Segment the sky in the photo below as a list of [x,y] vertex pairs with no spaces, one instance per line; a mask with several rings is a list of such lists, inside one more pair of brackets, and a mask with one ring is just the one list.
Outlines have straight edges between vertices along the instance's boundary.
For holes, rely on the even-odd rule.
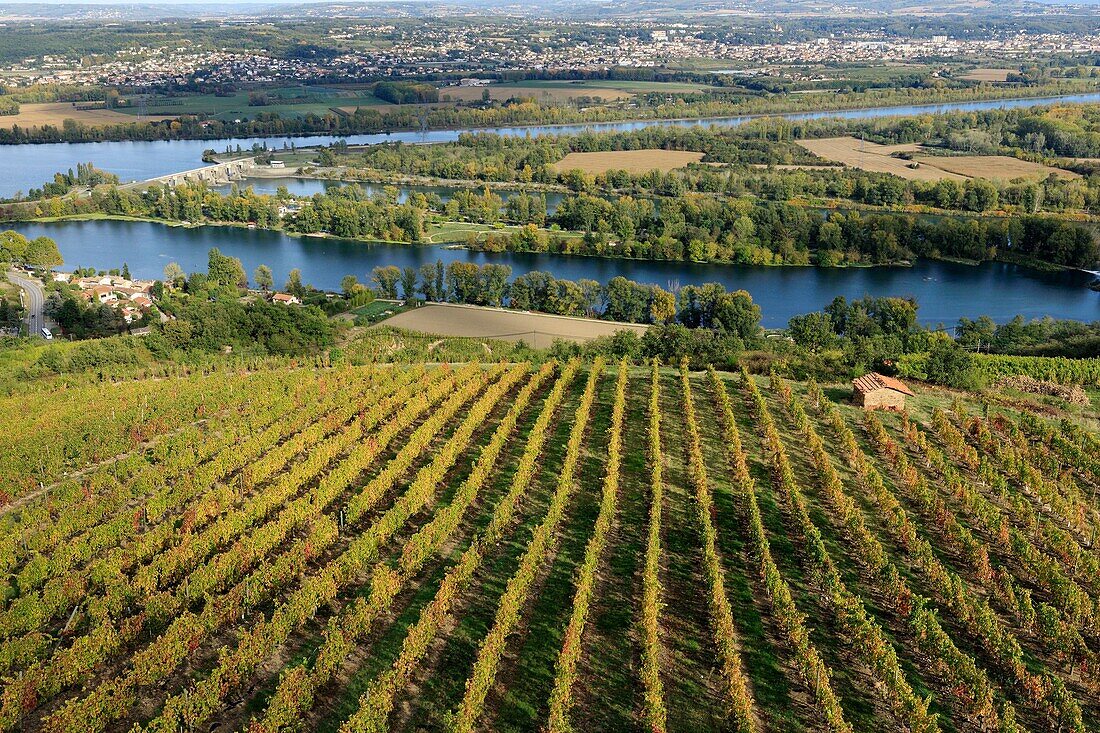
[[[60,5],[140,5],[185,6],[227,4],[270,5],[283,4],[301,4],[313,2],[331,2],[335,0],[0,0],[0,5],[23,4],[51,4],[56,3]],[[419,0],[350,0],[357,3],[375,3],[380,4],[392,2],[415,2]]]

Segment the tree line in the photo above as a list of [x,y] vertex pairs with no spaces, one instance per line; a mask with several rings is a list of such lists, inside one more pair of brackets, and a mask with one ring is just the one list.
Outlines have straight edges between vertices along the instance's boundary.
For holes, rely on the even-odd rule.
[[675,294],[653,284],[639,283],[620,276],[613,278],[605,285],[590,279],[573,280],[557,278],[547,272],[533,271],[518,276],[509,283],[513,271],[509,266],[492,263],[481,265],[456,261],[445,265],[439,260],[418,267],[378,266],[371,272],[371,280],[380,298],[459,303],[535,311],[559,315],[598,318],[629,323],[660,324],[678,322],[690,328],[709,328],[733,333],[747,342],[756,340],[760,331],[760,310],[746,291],[728,291],[719,283],[680,287]]
[[[797,204],[748,198],[726,199],[694,192],[654,199],[621,196],[611,199],[580,193],[565,197],[552,216],[547,214],[545,200],[523,192],[505,202],[494,192],[459,191],[445,204],[439,196],[415,193],[399,204],[397,188],[372,197],[353,184],[300,200],[236,189],[223,195],[195,183],[172,188],[154,186],[142,193],[111,187],[94,190],[88,197],[47,199],[40,202],[0,205],[0,219],[21,219],[97,212],[185,221],[244,222],[301,233],[328,233],[343,237],[414,243],[421,242],[432,216],[489,224],[505,219],[520,227],[470,239],[469,246],[490,251],[540,252],[658,260],[748,264],[838,265],[896,263],[918,257],[955,257],[981,261],[1008,256],[1020,256],[1058,265],[1090,268],[1100,261],[1100,247],[1090,225],[1035,214],[1008,219],[932,216],[898,213],[827,212]],[[539,228],[550,223],[550,232]]]
[[[14,126],[0,130],[0,144],[193,139],[199,140],[259,136],[324,134],[369,134],[402,129],[412,129],[579,123],[630,120],[721,117],[748,113],[763,114],[818,109],[826,103],[809,95],[733,96],[720,90],[716,92],[682,92],[636,96],[631,107],[547,105],[530,100],[508,100],[504,102],[445,105],[428,110],[403,108],[382,110],[362,106],[349,113],[311,113],[286,118],[274,112],[258,111],[251,117],[226,122],[203,114],[186,115],[171,120],[90,126],[69,118],[60,125]],[[889,104],[939,103],[1004,97],[1003,89],[963,86],[955,89],[941,88],[884,89],[833,95],[826,105],[834,110]],[[1052,84],[1016,89],[1017,95],[1038,96],[1092,89],[1090,82],[1063,80]]]
[[[547,135],[531,138],[502,136],[485,133],[465,133],[454,143],[428,146],[397,144],[375,146],[339,157],[349,177],[370,177],[376,170],[446,179],[494,182],[559,184],[575,191],[667,195],[693,191],[785,201],[797,198],[836,198],[875,206],[922,205],[954,211],[982,212],[996,210],[1024,213],[1047,211],[1092,211],[1100,207],[1100,184],[1093,177],[1075,178],[1051,167],[1049,176],[1014,180],[907,180],[894,175],[850,168],[821,159],[797,144],[797,140],[851,134],[890,142],[915,137],[930,146],[929,155],[952,150],[1011,155],[1040,162],[1053,153],[1024,134],[1006,134],[1002,144],[984,144],[973,150],[973,141],[957,138],[975,131],[921,126],[914,130],[900,122],[882,128],[835,120],[795,121],[763,119],[734,128],[681,128],[656,126],[624,132],[586,132],[575,135]],[[562,170],[554,164],[569,153],[653,149],[701,152],[706,163],[728,163],[731,167],[693,166],[680,171],[631,173],[620,169],[594,175],[578,170]],[[827,165],[822,169],[782,170],[771,165]]]

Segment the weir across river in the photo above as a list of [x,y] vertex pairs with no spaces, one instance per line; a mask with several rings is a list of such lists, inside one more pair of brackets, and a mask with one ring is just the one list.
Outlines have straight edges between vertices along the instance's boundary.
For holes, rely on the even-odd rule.
[[251,170],[256,167],[255,158],[245,158],[231,161],[213,164],[199,168],[169,174],[144,181],[137,185],[141,186],[155,184],[167,185],[172,187],[185,183],[205,183],[212,186],[223,185],[242,178]]

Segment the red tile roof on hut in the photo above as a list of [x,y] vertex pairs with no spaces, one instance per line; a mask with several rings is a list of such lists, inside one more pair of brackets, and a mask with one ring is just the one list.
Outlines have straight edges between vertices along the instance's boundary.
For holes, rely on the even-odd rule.
[[904,407],[906,395],[914,396],[913,392],[902,382],[895,378],[872,372],[853,380],[854,394],[854,402],[866,409],[900,409]]

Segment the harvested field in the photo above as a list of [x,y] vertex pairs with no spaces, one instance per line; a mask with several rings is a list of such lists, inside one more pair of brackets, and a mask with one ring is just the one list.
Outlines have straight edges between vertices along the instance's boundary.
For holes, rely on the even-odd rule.
[[640,149],[642,150],[571,153],[554,165],[556,170],[561,171],[580,169],[587,173],[598,174],[611,170],[623,170],[633,173],[644,173],[654,170],[665,172],[681,168],[689,164],[699,162],[705,154],[691,151],[678,151],[655,149]]
[[159,121],[167,119],[174,119],[174,115],[151,115],[141,116],[108,109],[78,109],[70,103],[43,103],[21,104],[19,114],[0,116],[0,127],[9,129],[16,125],[23,127],[40,127],[46,125],[61,126],[65,119],[72,119],[89,126],[98,126],[138,122]]
[[673,82],[619,81],[605,80],[579,81],[565,81],[545,80],[543,81],[505,82],[482,86],[467,87],[447,86],[440,88],[440,101],[481,101],[483,91],[488,90],[492,100],[504,100],[515,97],[532,98],[545,103],[566,102],[583,97],[597,98],[605,102],[613,102],[629,98],[637,94],[656,92],[666,94],[707,90],[707,85]]
[[956,157],[918,157],[921,164],[938,168],[953,173],[973,178],[1000,179],[1010,180],[1024,177],[1045,178],[1053,173],[1062,178],[1080,178],[1078,174],[1065,170],[1051,167],[1007,156],[958,156]]
[[481,100],[484,91],[488,89],[491,99],[501,101],[513,98],[532,98],[538,101],[563,102],[582,97],[598,98],[604,101],[614,101],[631,97],[632,93],[619,89],[614,89],[582,86],[570,87],[560,87],[530,86],[506,84],[495,84],[481,87],[445,87],[440,89],[440,101],[474,101]]
[[[933,181],[944,179],[965,180],[972,178],[1001,179],[1009,180],[1024,177],[1044,177],[1052,173],[1067,178],[1079,177],[1075,173],[1005,156],[916,156],[912,161],[891,156],[896,153],[921,151],[921,146],[914,144],[882,145],[846,136],[842,137],[798,141],[801,146],[822,158],[839,162],[851,167],[869,171],[888,173],[907,179]],[[917,168],[910,167],[914,162],[919,164]]]
[[1017,73],[1017,69],[993,68],[979,68],[963,74],[959,78],[973,81],[996,82],[1006,82],[1009,74]]
[[549,347],[557,339],[581,342],[627,329],[642,335],[647,327],[639,324],[623,324],[615,322],[467,306],[429,304],[400,314],[384,321],[384,325],[445,336],[488,338],[511,341],[523,340],[529,345],[539,348]]
[[[753,169],[796,170],[835,170],[843,166],[833,165],[791,164],[776,164],[772,165],[762,164],[750,164]],[[712,163],[709,165],[718,166],[726,166],[729,164],[719,163]]]
[[967,177],[928,166],[910,168],[912,161],[891,157],[894,152],[911,152],[917,146],[886,146],[846,136],[842,137],[798,141],[801,146],[822,158],[839,162],[851,167],[876,172],[890,173],[900,177],[913,180],[937,180],[948,178],[962,181]]

